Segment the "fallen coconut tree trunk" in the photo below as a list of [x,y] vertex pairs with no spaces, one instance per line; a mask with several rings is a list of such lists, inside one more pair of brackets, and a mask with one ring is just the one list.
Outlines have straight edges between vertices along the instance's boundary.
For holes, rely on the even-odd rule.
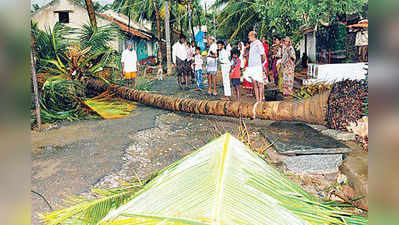
[[96,90],[100,92],[108,90],[120,97],[128,100],[140,102],[140,103],[172,111],[177,111],[191,113],[250,118],[255,118],[271,120],[298,121],[325,125],[327,122],[326,117],[328,108],[327,101],[328,103],[329,92],[307,99],[295,101],[280,101],[253,103],[245,103],[226,101],[214,101],[187,99],[173,97],[153,94],[128,88],[123,86],[108,84],[101,80],[92,78],[85,78],[84,82],[87,86],[87,88]]

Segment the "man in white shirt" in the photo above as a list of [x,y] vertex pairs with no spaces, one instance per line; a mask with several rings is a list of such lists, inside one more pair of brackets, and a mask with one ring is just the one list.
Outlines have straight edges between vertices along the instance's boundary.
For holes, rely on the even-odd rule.
[[225,97],[221,99],[224,100],[229,101],[231,96],[230,76],[231,63],[229,59],[229,54],[227,50],[225,49],[224,42],[219,40],[217,44],[219,52],[218,53],[219,57],[219,61],[221,64],[221,69],[223,80],[224,93]]
[[264,68],[263,63],[267,61],[263,43],[257,39],[257,34],[254,30],[248,33],[248,37],[251,43],[250,48],[248,60],[248,66],[244,73],[244,79],[245,79],[253,84],[255,92],[257,102],[264,101]]
[[[217,45],[215,42],[215,38],[213,37],[209,37],[208,39],[209,49],[207,57],[207,65],[208,83],[208,95],[214,94],[212,95],[217,96],[216,85],[217,63],[217,57],[218,59],[217,50]],[[212,89],[213,87],[213,91],[212,93]]]
[[135,88],[135,81],[137,70],[137,56],[136,52],[133,48],[133,44],[132,41],[128,41],[127,45],[127,49],[125,49],[122,53],[121,61],[122,65],[122,70],[123,78],[126,79],[126,84],[128,88],[129,86],[129,80],[131,80],[132,88]]
[[182,77],[184,76],[186,87],[187,90],[188,88],[188,81],[189,71],[187,59],[188,58],[187,53],[187,49],[185,43],[185,39],[184,35],[181,35],[179,41],[174,44],[172,48],[172,59],[174,64],[177,71],[178,82],[180,89],[183,89],[182,82]]

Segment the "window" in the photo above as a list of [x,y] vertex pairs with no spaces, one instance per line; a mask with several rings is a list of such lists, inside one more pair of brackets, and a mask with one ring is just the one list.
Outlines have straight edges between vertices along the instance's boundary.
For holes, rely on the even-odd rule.
[[59,23],[69,23],[69,12],[58,12],[59,19]]

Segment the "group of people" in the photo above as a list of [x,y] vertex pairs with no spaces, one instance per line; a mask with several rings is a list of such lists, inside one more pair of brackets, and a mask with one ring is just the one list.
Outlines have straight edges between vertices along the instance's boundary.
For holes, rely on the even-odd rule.
[[[195,41],[187,43],[186,38],[182,35],[179,40],[172,46],[172,59],[176,69],[180,89],[188,89],[191,83],[196,82],[196,90],[203,91],[203,74],[206,74],[208,79],[208,89],[207,94],[217,96],[216,79],[219,64],[223,81],[224,96],[221,100],[231,100],[233,88],[236,100],[240,100],[241,79],[243,88],[250,90],[250,95],[254,94],[257,102],[265,100],[264,91],[265,84],[269,84],[277,88],[278,87],[284,96],[289,96],[293,94],[294,74],[296,56],[294,48],[292,47],[290,38],[286,37],[282,41],[277,37],[273,37],[273,43],[269,51],[269,46],[267,42],[267,38],[263,36],[262,41],[258,40],[256,31],[251,31],[248,35],[249,42],[244,43],[240,42],[233,48],[229,42],[218,41],[213,37],[209,36],[207,41],[208,45],[206,60],[204,63],[201,49],[197,47]],[[137,55],[133,48],[132,42],[128,42],[127,47],[122,54],[122,64],[123,74],[129,87],[129,81],[134,89],[137,66]],[[269,65],[272,72],[269,74]]]
[[[179,85],[182,90],[183,88],[182,78],[184,78],[186,90],[192,78],[195,78],[197,85],[196,90],[203,90],[202,74],[206,74],[208,79],[208,89],[207,94],[217,96],[216,81],[216,77],[219,64],[223,80],[224,97],[221,100],[231,100],[233,88],[237,100],[240,100],[240,96],[241,78],[243,88],[250,90],[250,95],[254,94],[257,101],[265,101],[264,91],[265,83],[280,89],[284,96],[289,96],[293,94],[294,74],[296,55],[293,47],[290,38],[286,37],[282,41],[277,37],[273,37],[273,43],[269,50],[266,36],[262,38],[262,41],[258,40],[256,31],[251,31],[248,35],[249,42],[244,43],[240,42],[233,48],[229,42],[216,41],[214,37],[210,36],[207,41],[208,46],[206,58],[206,62],[204,62],[201,49],[197,47],[194,41],[187,45],[185,37],[181,36],[178,42],[172,48],[173,62],[176,67]],[[268,72],[271,68],[271,73]]]

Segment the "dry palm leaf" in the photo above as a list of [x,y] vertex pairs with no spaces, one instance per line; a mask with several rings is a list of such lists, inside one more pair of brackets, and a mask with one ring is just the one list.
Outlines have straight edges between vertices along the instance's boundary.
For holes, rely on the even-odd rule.
[[137,108],[137,103],[128,101],[118,98],[114,97],[109,91],[107,91],[89,100],[84,101],[84,104],[94,111],[104,119],[114,119],[123,118],[129,115],[131,111]]

